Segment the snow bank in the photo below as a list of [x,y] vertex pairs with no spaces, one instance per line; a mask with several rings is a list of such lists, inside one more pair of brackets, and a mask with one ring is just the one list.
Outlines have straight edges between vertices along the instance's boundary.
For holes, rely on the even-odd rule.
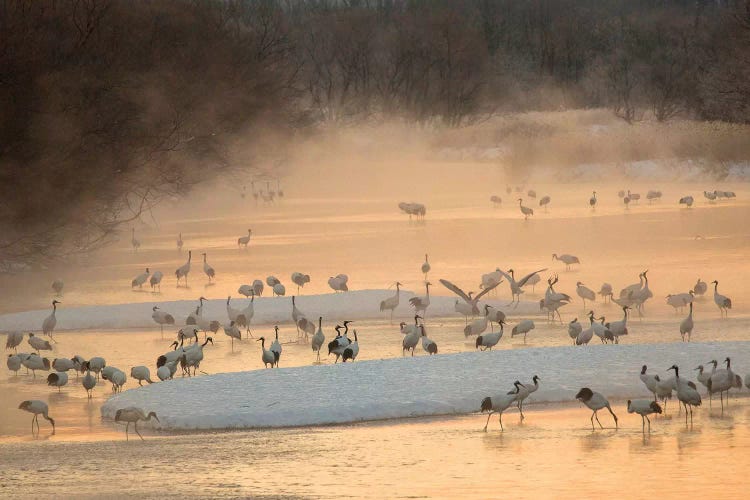
[[[197,300],[176,301],[76,307],[72,308],[59,307],[57,311],[57,322],[56,331],[92,329],[151,328],[156,325],[151,317],[153,305],[157,305],[163,310],[173,315],[178,325],[183,323],[188,314],[195,310]],[[322,315],[327,321],[387,318],[387,313],[379,311],[379,305],[382,300],[395,294],[395,290],[363,290],[336,294],[308,295],[298,296],[296,300],[297,307],[308,317],[315,318]],[[283,297],[261,297],[255,299],[253,324],[278,324],[291,322],[291,296]],[[27,330],[40,330],[43,320],[51,313],[50,309],[0,315],[0,331]],[[432,317],[459,316],[454,310],[456,296],[431,296],[431,303],[427,314]],[[204,303],[204,317],[227,323],[226,298],[210,300]],[[414,313],[407,300],[415,294],[402,289],[398,308],[394,312],[394,318],[410,319]],[[523,302],[512,312],[519,315],[540,314],[538,302]],[[232,308],[243,309],[251,300],[234,296],[231,302]],[[500,307],[507,312],[506,301],[488,300],[489,305]]]
[[648,364],[652,372],[662,374],[674,363],[683,368],[682,375],[693,378],[695,373],[692,368],[711,359],[735,358],[735,369],[743,373],[750,361],[750,342],[667,344],[536,348],[400,358],[331,365],[313,366],[221,374],[169,381],[127,391],[111,398],[102,407],[102,416],[112,418],[119,407],[135,406],[158,413],[163,430],[196,430],[236,428],[302,426],[445,414],[461,414],[478,411],[481,398],[510,390],[515,379],[528,382],[535,373],[541,378],[540,388],[531,398],[532,402],[571,401],[579,387],[588,386],[614,399],[648,395],[638,376],[642,364]]

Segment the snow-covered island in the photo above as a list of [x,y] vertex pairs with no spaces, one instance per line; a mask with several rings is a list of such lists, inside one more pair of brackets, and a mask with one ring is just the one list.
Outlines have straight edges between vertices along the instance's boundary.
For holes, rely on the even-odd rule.
[[[134,406],[158,413],[161,429],[178,431],[195,430],[257,428],[336,424],[373,420],[436,415],[464,414],[479,411],[481,398],[510,390],[515,379],[527,384],[535,373],[541,378],[540,389],[530,397],[530,403],[573,401],[577,390],[586,385],[614,400],[650,396],[638,376],[644,363],[651,372],[662,374],[674,363],[681,367],[680,375],[694,380],[693,368],[712,359],[723,360],[727,355],[736,359],[736,371],[743,374],[749,368],[741,363],[750,358],[750,342],[716,342],[712,343],[674,343],[639,345],[593,345],[578,347],[533,348],[374,360],[343,364],[260,370],[176,379],[126,391],[111,398],[102,407],[102,417],[113,418],[117,409]],[[676,399],[668,403],[668,412],[676,411]]]

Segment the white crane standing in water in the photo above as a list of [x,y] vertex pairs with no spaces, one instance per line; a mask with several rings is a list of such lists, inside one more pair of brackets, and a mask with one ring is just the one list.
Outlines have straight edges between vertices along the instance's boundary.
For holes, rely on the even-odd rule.
[[214,268],[207,263],[207,254],[203,252],[203,269],[205,274],[207,275],[209,283],[215,278],[215,272]]
[[591,419],[592,430],[596,430],[593,423],[594,417],[602,429],[604,428],[598,418],[597,414],[598,410],[605,408],[610,412],[613,417],[616,427],[618,426],[618,418],[612,410],[609,402],[604,396],[587,388],[583,388],[577,393],[576,398],[593,411]]
[[192,252],[193,251],[189,250],[188,254],[188,259],[186,263],[176,269],[175,273],[177,280],[178,285],[181,278],[184,278],[185,287],[188,283],[187,278],[191,268],[191,264]]
[[561,261],[566,265],[566,271],[570,270],[570,266],[574,264],[580,264],[580,259],[576,256],[569,254],[562,254],[558,256],[555,252],[552,255],[552,261],[556,260]]
[[715,285],[714,294],[714,303],[719,307],[722,317],[725,313],[728,317],[728,310],[732,308],[732,303],[731,299],[723,295],[718,293],[718,287],[719,281],[715,280],[711,283]]
[[426,295],[421,297],[417,296],[410,298],[409,301],[410,305],[414,307],[416,313],[426,313],[426,309],[430,304],[430,300],[429,287],[432,285],[429,281],[425,283]]
[[493,413],[498,413],[501,431],[505,431],[502,424],[502,413],[510,407],[515,402],[521,388],[525,386],[518,381],[514,381],[514,389],[507,393],[485,398],[481,401],[480,410],[482,412],[489,412],[487,421],[484,430],[486,433],[490,418]]
[[147,415],[144,410],[136,407],[129,407],[116,410],[114,421],[117,422],[126,422],[126,442],[128,438],[129,423],[134,423],[134,429],[143,442],[143,436],[138,432],[137,425],[138,421],[142,420],[147,422],[151,420],[152,418],[158,422],[160,422],[155,412],[149,412]]
[[43,321],[42,329],[44,334],[48,336],[52,339],[52,333],[54,330],[57,322],[56,315],[56,310],[57,304],[62,303],[56,300],[52,301],[53,310],[51,314]]
[[526,207],[522,205],[522,199],[520,198],[518,199],[519,205],[520,210],[522,214],[523,216],[524,214],[524,219],[527,220],[529,216],[534,216],[534,212],[532,208]]
[[428,254],[425,254],[425,260],[421,267],[421,270],[424,275],[425,282],[427,280],[427,276],[431,269],[428,258]]
[[37,427],[37,433],[39,430],[38,415],[42,415],[45,419],[49,421],[53,429],[52,435],[55,433],[55,422],[53,418],[49,416],[49,409],[47,403],[39,400],[26,400],[19,404],[18,409],[26,411],[34,415],[32,419],[32,434],[35,422]]
[[402,286],[401,282],[396,282],[396,292],[394,296],[385,299],[380,302],[380,312],[388,310],[390,311],[390,320],[392,324],[394,310],[398,307],[400,299],[400,286]]
[[135,288],[136,286],[140,288],[142,288],[143,284],[147,281],[150,275],[150,271],[149,268],[146,268],[144,273],[142,273],[138,275],[132,280],[131,284],[131,288]]
[[579,297],[581,297],[583,301],[583,308],[585,311],[586,305],[586,300],[593,302],[595,301],[595,292],[587,287],[580,281],[576,283],[576,291]]
[[687,317],[681,322],[679,328],[683,343],[685,340],[687,335],[687,342],[690,342],[691,336],[693,329],[694,325],[693,316],[693,302],[689,302],[689,313]]

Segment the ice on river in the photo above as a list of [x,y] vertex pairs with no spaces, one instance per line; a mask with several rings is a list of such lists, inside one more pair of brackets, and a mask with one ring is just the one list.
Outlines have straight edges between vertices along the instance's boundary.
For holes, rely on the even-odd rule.
[[163,430],[189,430],[299,426],[348,423],[360,421],[448,414],[463,414],[478,411],[482,397],[508,392],[516,378],[527,384],[535,373],[541,380],[540,389],[530,397],[530,402],[548,402],[571,401],[579,388],[587,386],[612,398],[649,397],[648,393],[638,376],[642,365],[647,364],[651,372],[668,376],[666,369],[674,363],[682,369],[680,375],[694,380],[696,366],[712,359],[733,358],[733,370],[744,375],[750,367],[750,342],[724,342],[720,343],[675,343],[640,345],[592,345],[581,347],[534,348],[375,360],[343,364],[260,370],[176,379],[126,391],[111,398],[102,407],[103,417],[113,418],[117,409],[135,405],[158,414]]

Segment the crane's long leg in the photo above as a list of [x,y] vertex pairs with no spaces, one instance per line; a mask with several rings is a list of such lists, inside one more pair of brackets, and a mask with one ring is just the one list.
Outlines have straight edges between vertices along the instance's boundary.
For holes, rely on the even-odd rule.
[[139,432],[137,428],[137,420],[134,424],[135,431],[141,439],[143,442],[144,440],[142,436]]
[[505,432],[504,431],[504,430],[502,422],[502,412],[500,412],[499,415],[499,422],[501,427],[501,431]]
[[128,435],[129,425],[130,422],[127,422],[126,425],[126,441],[130,440],[129,439]]
[[592,431],[595,431],[595,427],[593,423],[594,418],[596,411],[592,412],[591,419]]
[[491,411],[490,412],[488,415],[488,418],[485,426],[484,429],[485,433],[487,430],[488,424],[492,414],[495,412]]
[[645,433],[645,420],[643,414],[642,417],[642,433]]
[[595,410],[594,415],[595,417],[597,422],[600,426],[601,429],[603,429],[603,425],[601,423],[598,418],[597,412]]
[[650,420],[648,416],[645,416],[646,419],[648,423],[648,430],[650,434],[651,431],[651,425]]

